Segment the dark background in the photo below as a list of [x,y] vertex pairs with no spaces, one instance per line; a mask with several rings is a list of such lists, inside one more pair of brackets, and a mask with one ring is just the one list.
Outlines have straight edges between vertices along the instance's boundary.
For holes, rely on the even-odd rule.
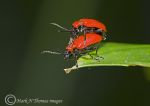
[[[58,51],[56,50],[64,51],[69,39],[69,33],[57,33],[58,28],[48,23],[55,22],[70,29],[72,22],[84,17],[96,19],[102,21],[107,27],[109,36],[106,42],[117,42],[146,44],[150,43],[150,9],[148,0],[0,0],[0,40],[1,53],[0,58],[1,62],[0,73],[0,106],[6,105],[4,99],[7,94],[12,94],[19,98],[23,98],[58,99],[64,100],[60,105],[63,106],[100,106],[150,106],[150,69],[139,67],[97,67],[80,69],[77,71],[71,72],[68,76],[64,73],[63,69],[74,64],[64,61],[62,56],[46,54],[41,56],[40,52],[44,50],[49,50]],[[29,105],[57,105],[56,104],[49,104],[28,104]],[[26,104],[16,104],[20,106],[26,106]]]

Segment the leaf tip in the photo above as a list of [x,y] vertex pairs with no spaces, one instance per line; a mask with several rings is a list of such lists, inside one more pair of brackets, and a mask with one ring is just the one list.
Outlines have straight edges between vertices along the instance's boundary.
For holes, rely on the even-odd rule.
[[65,73],[68,74],[72,71],[78,69],[76,66],[72,66],[74,67],[64,69]]

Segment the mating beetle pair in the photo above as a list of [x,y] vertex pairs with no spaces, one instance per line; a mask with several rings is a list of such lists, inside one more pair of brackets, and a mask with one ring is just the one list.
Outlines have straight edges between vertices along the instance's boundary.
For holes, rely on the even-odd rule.
[[[61,26],[55,23],[50,23],[52,24],[58,27],[59,27],[64,30],[71,33],[71,35],[69,43],[64,54],[64,59],[68,59],[73,58],[77,61],[77,60],[80,54],[81,55],[88,53],[90,51],[96,50],[96,54],[97,56],[97,51],[98,47],[96,46],[92,46],[95,45],[101,42],[101,41],[106,39],[106,33],[107,31],[105,25],[98,21],[93,19],[87,19],[83,18],[85,19],[81,19],[77,21],[76,21],[72,24],[73,28],[72,29],[68,29]],[[75,65],[78,67],[78,64]]]

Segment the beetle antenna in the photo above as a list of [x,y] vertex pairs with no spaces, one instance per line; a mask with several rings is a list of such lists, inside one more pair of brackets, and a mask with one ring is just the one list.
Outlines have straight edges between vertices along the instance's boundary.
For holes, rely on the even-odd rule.
[[68,30],[56,30],[59,32],[71,32],[71,30],[67,31]]
[[51,51],[45,50],[46,51],[42,51],[41,54],[48,54],[46,53],[50,54],[54,54],[59,55],[63,53]]
[[68,32],[72,31],[68,29],[63,27],[56,23],[49,23],[60,28],[66,31],[70,31]]

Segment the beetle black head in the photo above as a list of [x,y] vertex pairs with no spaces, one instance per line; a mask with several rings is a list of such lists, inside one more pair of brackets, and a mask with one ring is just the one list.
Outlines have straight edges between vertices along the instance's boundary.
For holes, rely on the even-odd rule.
[[70,51],[65,51],[64,54],[64,58],[65,60],[70,59],[71,53]]
[[86,27],[82,25],[77,28],[74,28],[73,26],[72,31],[72,35],[74,35],[74,37],[78,36],[80,32],[81,35],[81,33],[85,34],[87,27]]

